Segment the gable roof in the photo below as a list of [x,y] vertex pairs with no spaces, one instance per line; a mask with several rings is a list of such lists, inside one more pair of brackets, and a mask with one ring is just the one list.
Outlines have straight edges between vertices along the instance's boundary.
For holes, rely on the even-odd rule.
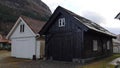
[[24,21],[35,34],[39,34],[38,33],[42,28],[45,24],[45,22],[43,21],[41,21],[34,19],[24,16],[20,16],[11,30],[8,34],[6,38],[9,38],[12,34],[20,22],[19,23],[20,20]]
[[115,19],[119,19],[120,21],[120,13],[118,13],[116,17],[115,18]]
[[9,40],[5,38],[6,37],[0,34],[0,43],[10,43],[10,41]]
[[25,16],[21,16],[21,17],[25,22],[31,29],[35,34],[39,34],[38,33],[42,28],[45,24],[45,22],[43,21],[33,19]]
[[70,14],[77,20],[81,23],[83,24],[90,29],[104,34],[108,34],[107,35],[115,37],[116,35],[110,32],[106,29],[102,27],[96,23],[92,21],[78,15],[68,10],[64,9],[65,10]]
[[[89,29],[102,33],[110,36],[115,37],[116,35],[110,32],[99,25],[93,22],[92,21],[78,15],[66,9],[61,7],[62,6],[58,6],[54,13],[53,13],[51,17],[48,22],[52,21],[50,19],[52,19],[55,15],[57,13],[62,13],[62,11],[66,12],[66,13],[78,21],[80,22],[78,23],[81,23],[86,27]],[[43,34],[44,34],[45,30],[49,27],[46,27],[50,25],[50,23],[46,23],[46,24],[40,32],[38,33]]]

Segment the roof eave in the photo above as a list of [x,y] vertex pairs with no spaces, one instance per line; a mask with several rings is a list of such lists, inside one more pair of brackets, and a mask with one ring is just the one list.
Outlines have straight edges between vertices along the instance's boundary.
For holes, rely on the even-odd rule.
[[109,34],[102,32],[95,30],[91,29],[89,29],[98,33],[100,33],[113,38],[116,39],[117,38],[116,35],[112,34]]
[[15,29],[19,23],[20,19],[21,21],[22,19],[23,18],[19,17],[14,25],[6,37],[6,39],[9,39]]

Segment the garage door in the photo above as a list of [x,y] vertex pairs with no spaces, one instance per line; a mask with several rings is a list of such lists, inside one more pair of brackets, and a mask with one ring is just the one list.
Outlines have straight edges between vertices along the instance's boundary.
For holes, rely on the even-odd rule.
[[22,58],[30,58],[31,60],[33,53],[34,55],[35,50],[34,52],[34,42],[33,38],[23,38],[19,39],[14,39],[13,42],[14,44],[12,46],[12,51],[15,57]]

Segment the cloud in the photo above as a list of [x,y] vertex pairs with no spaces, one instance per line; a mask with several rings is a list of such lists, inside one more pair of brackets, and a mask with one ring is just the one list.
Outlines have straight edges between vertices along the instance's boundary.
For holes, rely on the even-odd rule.
[[113,32],[118,34],[120,31],[120,19],[119,21],[115,21],[114,18],[116,15],[116,14],[120,12],[120,6],[119,8],[120,4],[119,5],[120,1],[120,0],[114,0],[116,1],[112,0],[74,0],[76,1],[72,0],[51,0],[53,1],[47,0],[41,0],[44,2],[49,6],[52,12],[54,12],[54,11],[58,5],[59,5],[79,15],[89,19],[99,24],[105,28],[106,28]]
[[109,31],[114,33],[118,35],[119,33],[120,35],[120,29],[118,28],[110,28],[106,27],[107,31],[108,29]]
[[82,12],[82,16],[84,16],[86,18],[91,20],[96,23],[101,24],[99,23],[104,23],[105,21],[104,17],[99,15],[98,13],[90,11],[84,11]]
[[120,30],[120,20],[118,20],[110,18],[110,19],[105,22],[107,23],[100,23],[101,26],[109,28],[114,28]]
[[106,22],[108,23],[102,24],[104,23],[99,24],[111,32],[115,33],[116,34],[120,34],[120,20],[112,19],[108,21]]
[[51,0],[53,1],[47,0],[42,0],[43,2],[47,4],[50,8],[53,13],[54,11],[55,10],[57,6],[62,5],[63,5],[64,1],[65,0]]

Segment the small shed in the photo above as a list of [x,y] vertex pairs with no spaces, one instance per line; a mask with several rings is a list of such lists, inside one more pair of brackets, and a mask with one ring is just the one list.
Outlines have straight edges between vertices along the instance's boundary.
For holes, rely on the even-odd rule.
[[11,40],[6,39],[4,35],[0,34],[0,50],[10,50],[11,45],[9,44],[11,44],[10,41]]
[[115,35],[102,27],[99,25],[89,20],[74,13],[66,9],[59,6],[52,15],[48,21],[39,33],[41,34],[39,35],[46,35],[45,40],[45,55],[46,59],[49,59],[63,61],[71,61],[78,62],[82,63],[90,61],[95,59],[104,57],[112,55],[113,51],[113,47],[112,38],[115,38]]
[[120,53],[120,41],[117,39],[113,39],[113,53]]
[[44,26],[45,22],[34,19],[24,16],[20,16],[13,27],[9,33],[8,32],[7,38],[11,40],[11,56],[14,57],[19,58],[23,58],[32,59],[34,55],[34,59],[36,56],[37,60],[39,58],[43,58],[44,54],[44,46],[45,48],[44,44],[45,46],[44,41],[44,37],[43,37],[38,34],[39,30],[42,30],[40,29]]

